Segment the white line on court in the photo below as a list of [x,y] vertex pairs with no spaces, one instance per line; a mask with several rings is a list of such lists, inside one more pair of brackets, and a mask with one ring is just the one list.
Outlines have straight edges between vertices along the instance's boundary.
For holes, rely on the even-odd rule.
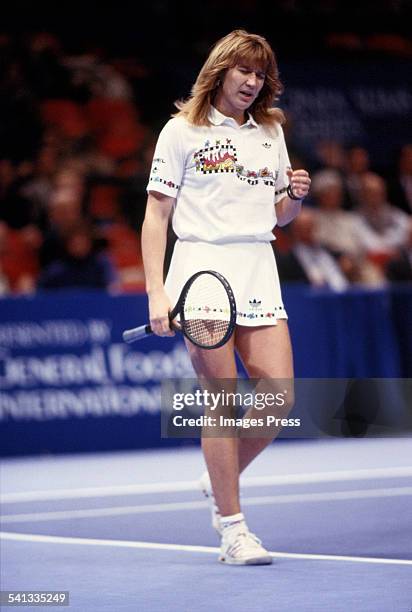
[[[187,545],[153,543],[149,542],[82,538],[55,536],[32,534],[24,534],[12,532],[0,532],[0,539],[12,541],[35,543],[80,545],[89,546],[102,546],[143,549],[159,550],[183,552],[218,553],[219,549],[214,547]],[[383,558],[346,556],[317,554],[309,554],[289,553],[269,552],[275,558],[282,558],[312,560],[320,560],[346,562],[365,563],[412,566],[412,560]]]
[[[127,506],[121,506],[75,510],[70,510],[2,515],[1,520],[2,524],[19,523],[94,518],[137,514],[167,512],[198,509],[208,507],[207,501],[190,501],[186,502],[176,502]],[[242,506],[255,506],[264,505],[329,501],[337,501],[412,496],[412,487],[396,487],[394,488],[344,491],[294,494],[242,498]]]
[[[27,491],[4,493],[0,499],[1,503],[11,503],[65,499],[118,496],[189,491],[198,490],[199,486],[197,481],[181,481],[98,487],[89,487],[66,489]],[[363,469],[355,470],[341,470],[326,472],[317,472],[249,477],[241,479],[242,487],[257,487],[283,485],[350,481],[408,477],[412,476],[412,466],[398,466],[400,467]]]

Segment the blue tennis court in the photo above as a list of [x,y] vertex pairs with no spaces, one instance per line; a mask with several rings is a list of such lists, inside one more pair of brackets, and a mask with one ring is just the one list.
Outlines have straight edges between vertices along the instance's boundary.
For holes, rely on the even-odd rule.
[[228,567],[218,563],[218,539],[210,524],[209,510],[196,485],[204,466],[199,447],[106,454],[11,459],[2,461],[2,504],[1,569],[3,590],[70,590],[70,609],[78,611],[187,610],[313,610],[395,612],[412,609],[412,442],[410,438],[392,439],[357,439],[277,442],[264,452],[242,479],[242,503],[250,528],[258,534],[275,559],[272,567]]

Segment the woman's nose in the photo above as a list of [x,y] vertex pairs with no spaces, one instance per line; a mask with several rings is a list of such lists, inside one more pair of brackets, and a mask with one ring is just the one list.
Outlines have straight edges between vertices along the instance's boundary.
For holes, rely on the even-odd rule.
[[256,73],[252,72],[249,74],[248,75],[246,83],[250,86],[248,87],[256,87],[257,79]]
[[250,73],[248,76],[247,80],[247,84],[252,87],[255,87],[257,82],[257,77],[255,73]]

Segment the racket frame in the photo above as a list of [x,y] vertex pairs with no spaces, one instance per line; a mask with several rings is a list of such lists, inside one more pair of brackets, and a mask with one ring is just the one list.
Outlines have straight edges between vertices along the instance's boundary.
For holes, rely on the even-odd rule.
[[[231,286],[223,275],[218,272],[211,270],[203,270],[192,275],[186,282],[182,290],[176,305],[170,313],[170,317],[171,325],[173,320],[179,313],[181,330],[172,325],[172,328],[182,332],[185,337],[193,344],[198,347],[207,350],[218,348],[222,346],[229,340],[233,333],[236,325],[236,301]],[[210,346],[206,346],[198,342],[194,339],[186,332],[185,325],[186,320],[184,313],[184,308],[188,292],[195,281],[198,277],[206,274],[212,275],[220,281],[226,292],[229,302],[230,316],[227,331],[220,341]]]
[[[234,295],[230,285],[224,276],[218,272],[211,270],[203,270],[194,274],[188,279],[183,287],[178,300],[175,306],[169,314],[170,323],[171,329],[179,331],[194,345],[207,350],[221,347],[229,340],[234,331],[236,323],[236,303]],[[197,278],[205,274],[210,274],[219,280],[225,289],[229,301],[230,315],[229,322],[227,331],[220,341],[210,346],[206,346],[197,342],[186,332],[185,325],[184,307],[187,295],[192,285]],[[123,340],[128,343],[134,342],[153,333],[150,324],[146,324],[136,328],[123,331]],[[180,328],[173,324],[173,319],[180,314]]]

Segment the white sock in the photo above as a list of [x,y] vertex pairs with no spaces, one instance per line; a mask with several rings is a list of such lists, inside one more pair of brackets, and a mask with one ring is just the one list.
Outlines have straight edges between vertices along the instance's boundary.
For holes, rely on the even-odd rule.
[[246,527],[245,519],[243,513],[237,513],[237,514],[226,516],[221,516],[220,520],[220,524],[223,534],[227,530],[237,527]]

